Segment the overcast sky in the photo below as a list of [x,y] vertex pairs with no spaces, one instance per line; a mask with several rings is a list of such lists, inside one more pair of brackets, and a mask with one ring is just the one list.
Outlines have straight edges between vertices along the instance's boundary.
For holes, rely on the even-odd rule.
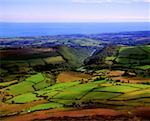
[[150,0],[0,0],[0,21],[3,22],[146,22],[150,21]]

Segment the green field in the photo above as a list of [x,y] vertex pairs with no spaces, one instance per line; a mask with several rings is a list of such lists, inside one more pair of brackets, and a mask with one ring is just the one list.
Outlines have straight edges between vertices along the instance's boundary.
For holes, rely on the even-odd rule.
[[50,102],[51,103],[42,104],[38,105],[27,110],[27,112],[29,112],[41,110],[51,109],[55,108],[59,108],[63,107],[63,105],[58,103]]
[[41,99],[37,97],[36,94],[30,93],[25,93],[27,94],[23,94],[15,97],[7,101],[9,103],[13,103],[11,102],[16,103],[26,103],[38,100],[39,100]]
[[13,80],[15,81],[5,82],[0,82],[0,87],[2,88],[7,87],[14,84],[18,82],[17,80]]
[[44,59],[47,64],[51,64],[64,63],[66,61],[60,56],[55,56],[57,57],[52,57],[44,58]]
[[106,92],[91,92],[89,93],[81,99],[85,101],[92,100],[105,100],[110,99],[116,96],[120,95],[120,93],[116,93]]
[[80,84],[76,86],[72,87],[68,89],[66,89],[57,95],[53,97],[55,98],[58,99],[79,99],[84,95],[92,90],[92,89],[97,87],[98,85],[98,84],[106,82],[104,81],[98,81],[96,82],[90,82],[86,84]]
[[121,47],[119,51],[119,54],[117,58],[117,62],[123,64],[129,64],[138,65],[142,66],[143,64],[143,66],[147,64],[149,65],[150,63],[150,53],[149,49],[150,51],[150,46],[137,46],[135,47]]
[[135,68],[141,69],[145,70],[150,69],[150,65],[145,65],[143,66],[136,66]]
[[[30,92],[34,92],[37,87],[37,91],[39,89],[45,88],[43,87],[48,87],[49,85],[50,84],[45,84],[46,77],[42,74],[40,73],[36,73],[38,74],[32,75],[24,80],[24,81],[17,84],[12,85],[6,88],[5,87],[6,92],[8,92],[12,95],[17,95],[24,94]],[[39,84],[40,82],[40,86]]]
[[[37,91],[32,88],[33,80],[35,81],[35,85],[37,84],[42,85],[41,82],[44,82],[45,76],[42,75],[44,74],[38,73],[36,74],[31,76],[26,79],[18,84],[13,85],[8,87],[10,89],[5,91],[8,91],[15,96],[14,97],[5,101],[5,103],[26,103],[33,102],[37,100],[46,100],[50,102],[51,103],[42,104],[32,107],[28,109],[29,112],[38,110],[42,110],[55,108],[68,107],[73,106],[73,104],[78,104],[82,107],[82,103],[90,101],[94,102],[101,103],[109,104],[119,106],[120,103],[127,106],[127,105],[131,106],[132,105],[136,106],[137,105],[141,105],[141,101],[143,102],[145,101],[144,105],[146,105],[147,101],[150,97],[150,86],[145,84],[134,84],[115,82],[113,85],[110,81],[104,80],[94,81],[82,84],[80,81],[69,82],[63,83],[57,83],[51,86],[48,86],[44,85],[47,87],[41,86],[44,88],[40,88]],[[121,101],[126,101],[123,103],[119,102]],[[130,100],[132,99],[133,101]],[[135,102],[137,103],[132,103]]]
[[118,97],[112,99],[115,100],[129,100],[133,99],[146,98],[150,98],[150,88],[148,89],[144,89],[137,91],[132,92],[124,94]]
[[126,86],[124,85],[115,85],[117,86],[112,86],[99,88],[94,90],[94,91],[98,92],[96,91],[101,91],[112,92],[116,92],[125,93],[137,90],[139,89],[135,87]]

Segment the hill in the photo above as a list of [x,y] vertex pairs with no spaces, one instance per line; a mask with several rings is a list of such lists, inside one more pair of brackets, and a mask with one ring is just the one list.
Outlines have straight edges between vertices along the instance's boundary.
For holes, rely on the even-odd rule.
[[114,70],[112,69],[119,70],[123,70],[127,72],[133,72],[137,74],[135,75],[145,76],[149,76],[150,72],[150,46],[148,45],[144,45],[146,46],[121,46],[123,47],[115,46],[108,46],[104,48],[98,52],[96,53],[92,56],[85,60],[85,64],[87,68],[94,67],[101,69],[99,68],[105,69],[103,68]]
[[46,71],[55,72],[55,70],[62,70],[74,68],[78,67],[82,65],[83,65],[83,61],[91,54],[93,50],[87,47],[76,47],[60,46],[56,46],[58,47],[48,48],[26,48],[18,49],[20,48],[10,49],[5,49],[0,51],[1,57],[1,65],[0,69],[1,79],[6,80],[14,80],[14,79],[22,77],[24,75],[37,72]]
[[75,67],[79,67],[79,66],[83,65],[84,60],[88,57],[90,56],[93,51],[93,50],[92,48],[84,47],[71,47],[63,46],[59,46],[58,49],[58,53],[71,65]]

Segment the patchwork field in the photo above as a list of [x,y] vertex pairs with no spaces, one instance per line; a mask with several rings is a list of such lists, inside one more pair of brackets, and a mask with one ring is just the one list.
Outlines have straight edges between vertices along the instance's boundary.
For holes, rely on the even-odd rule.
[[[131,108],[145,106],[150,106],[150,100],[149,102],[150,96],[150,86],[145,84],[133,84],[117,82],[113,82],[106,80],[108,79],[94,81],[86,82],[83,83],[80,76],[83,74],[79,74],[77,79],[77,74],[76,72],[74,76],[75,79],[74,82],[72,78],[67,78],[67,81],[63,82],[57,82],[57,83],[50,86],[50,84],[46,82],[46,78],[47,79],[45,75],[41,73],[37,73],[27,78],[23,81],[17,84],[14,84],[0,90],[1,98],[1,105],[3,108],[0,109],[1,115],[2,116],[6,115],[10,115],[23,112],[24,113],[30,113],[35,111],[39,111],[53,109],[62,109],[75,108],[73,109],[80,108],[84,108],[89,107],[100,108],[109,106],[116,110],[117,108],[126,107],[126,109]],[[11,110],[11,107],[16,107],[20,105],[22,108]],[[63,72],[63,74],[73,74],[73,72]],[[5,110],[4,106],[6,106],[7,110],[3,111]]]
[[140,65],[140,66],[143,65],[149,65],[150,61],[149,63],[150,57],[150,50],[149,52],[150,47],[148,44],[147,46],[143,46],[131,47],[121,47],[119,50],[119,54],[116,60],[117,62],[123,64],[127,65],[128,64],[133,64],[129,66]]

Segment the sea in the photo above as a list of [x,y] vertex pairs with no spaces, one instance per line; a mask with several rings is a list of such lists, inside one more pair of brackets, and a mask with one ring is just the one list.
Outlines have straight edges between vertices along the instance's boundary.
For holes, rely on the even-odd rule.
[[116,22],[112,23],[73,23],[7,23],[1,22],[0,25],[0,36],[1,38],[6,37],[22,37],[35,36],[39,36],[56,35],[60,35],[79,34],[93,34],[110,33],[120,32],[137,31],[150,31],[150,22],[141,22],[119,23]]

